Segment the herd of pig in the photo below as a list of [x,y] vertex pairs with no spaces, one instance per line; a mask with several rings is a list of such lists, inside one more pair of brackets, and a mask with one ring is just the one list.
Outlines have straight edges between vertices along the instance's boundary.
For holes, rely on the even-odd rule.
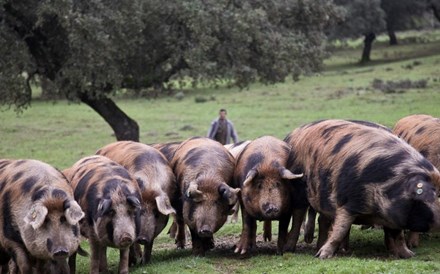
[[172,234],[179,249],[185,246],[185,225],[190,230],[193,254],[202,255],[214,247],[214,234],[240,206],[242,217],[242,232],[234,253],[245,254],[256,248],[257,221],[265,221],[264,239],[270,239],[270,220],[279,220],[277,252],[294,251],[307,211],[308,215],[304,237],[306,242],[312,242],[316,214],[319,213],[319,231],[316,256],[322,259],[333,257],[337,251],[348,248],[348,237],[352,223],[383,226],[386,249],[397,258],[408,258],[415,254],[408,248],[418,246],[418,232],[434,231],[440,227],[440,203],[438,199],[440,184],[440,119],[425,115],[412,115],[399,120],[393,130],[372,122],[340,120],[320,120],[295,129],[282,140],[267,135],[253,140],[225,146],[208,138],[196,137],[180,142],[149,145],[127,141],[116,142],[99,149],[95,155],[83,158],[62,172],[47,164],[37,160],[0,160],[0,265],[2,273],[74,273],[76,255],[89,255],[80,247],[81,235],[89,240],[91,254],[90,273],[99,273],[107,270],[106,248],[110,247],[120,249],[119,273],[128,273],[130,265],[150,262],[154,239],[165,227],[171,214],[174,219]]

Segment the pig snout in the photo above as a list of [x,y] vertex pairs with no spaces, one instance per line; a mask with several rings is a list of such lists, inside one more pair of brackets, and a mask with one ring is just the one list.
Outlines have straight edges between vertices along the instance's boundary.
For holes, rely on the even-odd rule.
[[53,257],[57,259],[67,258],[69,254],[69,252],[65,249],[58,249],[60,250],[56,250],[53,254]]
[[207,225],[203,225],[199,231],[198,233],[200,237],[212,237],[213,233],[213,232],[210,226]]
[[141,237],[141,236],[137,238],[136,241],[136,242],[140,244],[145,245],[149,242],[147,238],[148,237]]
[[66,247],[62,246],[54,246],[54,244],[52,240],[51,239],[47,239],[47,243],[46,241],[47,247],[48,249],[54,259],[63,259],[68,257],[69,255],[69,251]]
[[264,203],[262,207],[264,214],[268,216],[276,216],[279,212],[279,207],[276,206],[270,203]]
[[128,233],[125,233],[121,235],[120,240],[120,242],[119,240],[121,246],[124,247],[130,246],[134,241],[132,236]]

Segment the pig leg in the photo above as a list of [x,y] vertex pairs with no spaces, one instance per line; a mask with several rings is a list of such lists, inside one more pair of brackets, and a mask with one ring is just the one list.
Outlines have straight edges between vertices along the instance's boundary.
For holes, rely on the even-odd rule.
[[257,227],[256,220],[247,214],[242,209],[242,231],[239,243],[237,244],[235,249],[234,252],[235,253],[245,254],[246,253],[256,246],[256,233]]
[[183,216],[182,208],[182,204],[177,202],[176,207],[176,211],[175,220],[177,227],[177,233],[175,242],[178,249],[184,249],[186,243],[185,230],[185,226]]
[[69,257],[68,262],[69,267],[70,271],[70,274],[75,274],[76,272],[76,258],[77,252],[74,253]]
[[[292,219],[292,228],[290,232],[289,233],[287,241],[286,250],[291,250],[289,251],[295,252],[296,246],[299,238],[301,226],[303,222],[306,211],[306,209],[295,209],[293,210]],[[289,220],[289,218],[286,219]],[[280,222],[281,224],[281,219]]]
[[173,220],[172,226],[171,224],[169,231],[168,230],[168,234],[170,235],[170,238],[176,238],[177,230],[177,225],[176,220]]
[[341,244],[340,243],[340,247],[339,249],[343,252],[347,252],[349,249],[349,239],[351,227],[350,227]]
[[91,255],[90,270],[90,274],[98,274],[101,272],[107,272],[107,266],[106,253],[107,247],[102,245],[98,242],[91,240],[90,243]]
[[344,208],[339,208],[336,210],[336,214],[334,222],[332,226],[332,231],[329,236],[326,242],[319,250],[315,256],[321,259],[325,259],[330,258],[334,255],[344,238],[347,234],[351,226],[355,219],[355,217],[347,212]]
[[100,262],[99,266],[100,272],[104,272],[104,273],[108,272],[107,255],[107,247],[105,246],[103,246],[101,251],[100,254]]
[[142,256],[142,253],[141,246],[139,243],[135,243],[131,245],[129,249],[129,265],[132,266],[136,265],[138,258]]
[[120,249],[120,253],[119,270],[119,274],[128,274],[129,272],[129,248],[124,248],[126,249]]
[[419,247],[419,233],[417,232],[409,231],[407,240],[407,244],[409,248]]
[[307,243],[312,243],[314,236],[315,225],[316,215],[317,214],[315,210],[311,207],[309,207],[308,210],[307,221],[305,225],[304,234],[304,241]]
[[320,214],[318,218],[319,232],[318,236],[317,245],[316,246],[318,251],[321,248],[327,240],[328,238],[330,228],[333,220],[327,217],[322,214]]
[[19,273],[32,273],[32,267],[28,257],[25,250],[24,251],[21,247],[17,247],[13,249],[15,253],[16,257],[16,268],[17,268]]
[[409,258],[413,256],[414,256],[414,254],[411,250],[410,251],[406,245],[403,230],[393,229],[389,229],[391,228],[384,227],[385,240],[385,244],[387,248],[395,257],[400,258]]
[[272,231],[271,220],[264,220],[263,233],[263,237],[265,242],[267,241],[271,241],[272,237]]
[[142,264],[146,264],[150,262],[151,258],[152,249],[153,245],[153,242],[149,242],[144,245],[144,250],[142,258]]
[[277,249],[277,253],[278,255],[282,255],[284,250],[284,247],[286,243],[287,238],[287,234],[290,221],[290,216],[288,215],[286,216],[281,216],[280,220],[279,221],[279,229],[278,234]]

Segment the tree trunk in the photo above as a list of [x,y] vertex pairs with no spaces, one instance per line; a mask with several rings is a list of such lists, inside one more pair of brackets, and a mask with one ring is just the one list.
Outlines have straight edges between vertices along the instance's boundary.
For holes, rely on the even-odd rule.
[[396,35],[394,31],[395,30],[388,30],[389,40],[389,44],[392,45],[397,45],[398,43]]
[[81,101],[89,106],[93,109],[110,125],[114,132],[115,136],[118,141],[124,140],[139,141],[139,127],[136,121],[135,121],[128,116],[110,99],[106,97],[96,98],[91,98],[87,93],[81,93],[79,97]]
[[375,40],[376,36],[374,33],[369,33],[365,35],[363,52],[362,55],[361,63],[365,63],[370,61],[370,55],[373,41]]
[[436,17],[439,22],[440,20],[440,13],[438,5],[437,7],[436,4],[432,3],[431,2],[431,7],[433,11],[434,16]]

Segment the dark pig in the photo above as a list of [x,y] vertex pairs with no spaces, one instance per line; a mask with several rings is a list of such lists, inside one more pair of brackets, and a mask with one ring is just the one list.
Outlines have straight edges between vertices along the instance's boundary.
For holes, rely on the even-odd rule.
[[183,248],[185,244],[184,231],[184,224],[188,225],[191,233],[193,249],[194,254],[204,255],[206,251],[214,247],[213,234],[220,229],[225,222],[233,207],[237,201],[237,195],[240,190],[231,187],[232,180],[235,164],[235,160],[228,150],[219,143],[208,138],[197,137],[186,140],[178,147],[171,162],[178,184],[180,196],[181,194],[180,204],[176,209],[177,212],[176,217],[178,225],[177,246]]
[[97,154],[105,156],[125,167],[136,180],[139,186],[142,195],[139,233],[137,236],[137,242],[144,245],[144,251],[142,257],[142,263],[146,263],[150,262],[153,243],[158,234],[164,229],[168,222],[169,215],[175,215],[175,210],[171,204],[171,200],[176,200],[176,191],[177,187],[174,174],[165,156],[157,149],[142,143],[127,141],[120,141],[108,145],[98,150]]
[[[418,115],[410,115],[399,120],[395,125],[393,129],[394,134],[395,134],[407,142],[422,154],[426,158],[438,169],[440,169],[440,119],[432,117],[433,116],[420,114]],[[408,245],[415,247],[419,245],[419,237],[418,233],[409,233],[408,241]],[[436,185],[437,189],[439,189],[440,185]]]
[[293,220],[302,222],[303,218],[303,214],[308,205],[302,193],[303,205],[301,208],[299,201],[295,201],[295,183],[302,183],[293,181],[295,179],[301,178],[303,174],[294,174],[286,168],[291,165],[292,157],[292,152],[290,147],[284,142],[272,136],[263,136],[252,141],[245,147],[238,158],[234,175],[234,183],[241,188],[241,197],[240,201],[242,212],[242,220],[243,224],[241,237],[234,252],[243,254],[255,247],[256,239],[257,220],[263,220],[268,221],[275,220],[279,220],[279,229],[277,249],[278,253],[282,254],[286,245],[294,249],[298,240],[300,223],[289,237],[289,242],[287,242],[288,227],[293,211],[299,208],[299,218]]
[[311,206],[331,223],[331,231],[316,255],[322,259],[332,257],[347,234],[352,224],[382,225],[385,233],[385,243],[390,252],[397,257],[406,258],[413,256],[413,252],[406,245],[403,234],[404,229],[420,232],[426,231],[439,226],[440,203],[437,199],[436,185],[440,182],[440,172],[417,151],[395,135],[385,130],[358,123],[340,120],[323,120],[305,125],[295,130],[286,137],[285,141],[290,144],[295,152],[293,169],[303,172],[307,185],[307,195]]
[[[313,208],[309,208],[307,215],[307,220],[304,227],[304,241],[307,243],[312,243],[314,236],[315,225],[315,221],[317,213]],[[393,132],[389,128],[381,124],[376,123],[368,121],[358,120],[348,120],[348,121],[375,128],[381,129],[389,132]],[[327,237],[328,232],[324,227],[320,232],[321,237],[318,237],[317,245],[319,249]],[[344,251],[348,250],[349,242],[349,232],[343,242],[341,243],[340,250],[344,250]],[[331,221],[326,219],[321,217],[321,222],[326,222]],[[326,226],[330,226],[327,223]]]
[[80,243],[79,222],[83,217],[84,213],[74,198],[72,189],[68,182],[61,172],[48,164],[35,160],[0,160],[0,250],[2,269],[7,269],[9,259],[13,259],[16,270],[20,273],[31,273],[35,271],[39,273],[46,273],[45,266],[47,262],[53,262],[62,266],[63,273],[69,273],[66,258],[76,252]]
[[141,199],[139,188],[135,180],[124,167],[109,159],[103,156],[89,156],[82,159],[75,163],[71,168],[64,170],[65,176],[69,179],[74,190],[74,196],[82,208],[85,212],[85,219],[80,223],[81,233],[89,240],[91,251],[91,256],[90,273],[98,273],[107,271],[107,262],[106,253],[107,247],[112,247],[120,250],[119,273],[128,273],[129,261],[129,247],[135,242],[136,236],[136,224],[139,220],[140,203]]

